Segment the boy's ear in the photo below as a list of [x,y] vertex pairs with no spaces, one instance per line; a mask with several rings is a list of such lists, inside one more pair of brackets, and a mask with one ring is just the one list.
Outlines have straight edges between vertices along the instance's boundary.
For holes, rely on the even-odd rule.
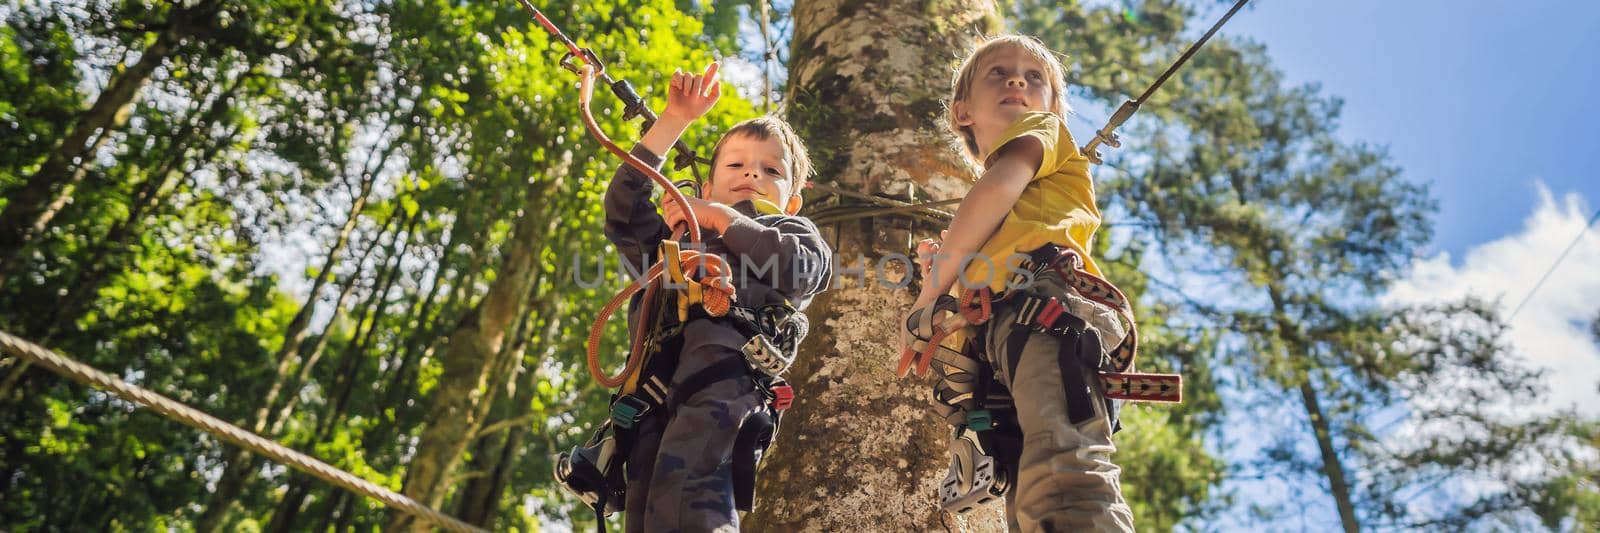
[[800,210],[803,205],[803,198],[798,192],[791,195],[784,210],[787,215],[793,216]]
[[968,127],[972,125],[974,121],[972,119],[969,107],[965,101],[958,101],[951,104],[951,110],[956,126]]

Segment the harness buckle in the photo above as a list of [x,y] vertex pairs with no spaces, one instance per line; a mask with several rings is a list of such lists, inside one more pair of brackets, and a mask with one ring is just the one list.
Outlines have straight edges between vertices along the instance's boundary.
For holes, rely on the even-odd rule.
[[616,426],[623,429],[628,429],[640,419],[642,415],[650,410],[651,404],[634,395],[622,395],[611,406],[611,419]]
[[941,510],[963,513],[987,502],[1003,497],[1011,483],[1004,468],[998,464],[997,459],[975,432],[957,428],[951,440],[949,469],[939,488],[940,506]]
[[772,385],[769,389],[772,396],[772,405],[775,410],[780,411],[786,410],[792,406],[795,397],[794,392],[791,386],[785,383]]
[[994,420],[989,410],[984,409],[971,411],[966,414],[966,422],[968,427],[975,431],[986,431],[992,429]]
[[1056,297],[1050,297],[1039,312],[1035,320],[1034,327],[1039,330],[1046,331],[1053,327],[1057,319],[1065,312],[1065,308]]
[[777,377],[783,374],[793,362],[792,354],[781,349],[765,334],[758,334],[751,337],[742,347],[742,351],[748,364],[760,372],[771,377]]

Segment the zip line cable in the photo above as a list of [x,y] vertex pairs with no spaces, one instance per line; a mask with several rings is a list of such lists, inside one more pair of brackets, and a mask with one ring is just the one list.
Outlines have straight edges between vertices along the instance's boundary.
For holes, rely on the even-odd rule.
[[1600,208],[1592,215],[1580,231],[1566,248],[1551,265],[1508,316],[1505,321],[1509,324],[1532,298],[1542,285],[1588,232],[1590,227],[1600,218]]
[[1121,145],[1115,130],[1136,113],[1140,107],[1144,103],[1174,74],[1183,67],[1192,56],[1250,0],[1240,0],[1199,39],[1194,43],[1138,97],[1124,102],[1111,117],[1103,128],[1096,133],[1095,137],[1079,150],[1093,163],[1098,164],[1102,162],[1097,146],[1103,144],[1118,149]]

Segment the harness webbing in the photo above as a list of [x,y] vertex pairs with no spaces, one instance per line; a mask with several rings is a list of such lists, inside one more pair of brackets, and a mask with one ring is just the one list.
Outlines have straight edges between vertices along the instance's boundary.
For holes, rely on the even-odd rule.
[[[939,298],[935,304],[912,312],[906,325],[915,339],[903,352],[897,371],[901,378],[914,371],[918,375],[925,375],[938,355],[958,352],[942,345],[946,337],[966,327],[983,325],[993,317],[992,300],[1019,300],[1011,303],[1021,306],[1015,319],[1019,325],[1017,331],[1031,331],[1057,334],[1082,328],[1081,319],[1066,312],[1057,298],[1039,296],[1022,291],[1010,292],[997,297],[986,288],[964,291],[960,300],[947,295]],[[1056,256],[1029,258],[1036,275],[1048,271],[1059,274],[1079,296],[1116,311],[1127,324],[1127,336],[1103,352],[1108,356],[1096,373],[1107,396],[1115,399],[1152,402],[1181,402],[1181,377],[1175,374],[1150,374],[1133,372],[1138,347],[1137,326],[1126,297],[1110,282],[1082,270],[1081,261],[1074,252],[1063,248]]]

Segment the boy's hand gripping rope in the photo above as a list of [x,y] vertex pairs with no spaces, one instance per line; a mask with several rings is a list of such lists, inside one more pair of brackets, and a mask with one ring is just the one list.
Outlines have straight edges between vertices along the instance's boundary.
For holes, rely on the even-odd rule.
[[[728,265],[722,257],[697,250],[682,250],[677,241],[662,241],[660,260],[649,272],[617,294],[605,305],[591,327],[587,343],[587,366],[594,378],[605,388],[622,387],[638,369],[642,360],[648,324],[652,323],[647,314],[653,307],[665,274],[684,287],[679,310],[680,319],[686,318],[689,304],[699,303],[711,316],[723,316],[728,312],[734,297]],[[563,67],[578,74],[580,87],[579,100],[580,114],[588,131],[604,148],[649,177],[665,190],[665,197],[683,207],[688,243],[700,243],[702,239],[698,218],[678,187],[657,170],[619,147],[606,136],[595,120],[590,109],[594,83],[597,77],[612,87],[613,91],[633,109],[625,113],[646,116],[647,124],[655,118],[627,83],[612,80],[592,50],[580,49],[527,0],[520,0],[523,7],[533,15],[546,30],[570,50],[562,62]],[[622,373],[614,376],[606,374],[599,361],[599,345],[606,321],[639,290],[645,290],[639,323],[642,327],[636,328]],[[681,155],[688,154],[690,165],[694,160],[693,152],[680,141],[674,145]],[[685,276],[686,271],[701,273],[698,281]],[[571,64],[576,57],[583,65]]]

